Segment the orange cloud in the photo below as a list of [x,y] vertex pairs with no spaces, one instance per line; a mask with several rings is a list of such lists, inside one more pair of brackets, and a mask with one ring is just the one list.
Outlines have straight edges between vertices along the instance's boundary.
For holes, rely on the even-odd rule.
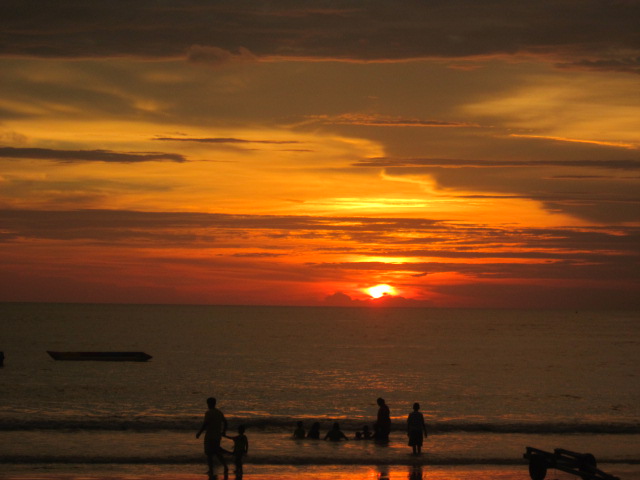
[[513,137],[528,138],[534,138],[557,141],[559,142],[582,143],[603,146],[611,147],[615,147],[635,150],[639,148],[637,144],[618,142],[612,142],[593,140],[578,139],[539,135],[517,134],[509,134]]
[[379,115],[358,113],[347,113],[334,116],[323,115],[309,117],[314,121],[318,121],[326,124],[370,126],[379,127],[407,127],[430,128],[465,128],[478,127],[478,125],[461,122],[456,122],[407,118],[395,117],[383,115]]

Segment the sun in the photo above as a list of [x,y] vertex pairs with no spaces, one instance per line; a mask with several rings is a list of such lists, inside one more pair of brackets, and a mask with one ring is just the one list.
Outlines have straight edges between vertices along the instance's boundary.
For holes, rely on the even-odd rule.
[[397,292],[395,290],[392,286],[385,284],[381,284],[374,286],[367,289],[366,290],[369,295],[374,298],[379,298],[385,295],[393,295]]

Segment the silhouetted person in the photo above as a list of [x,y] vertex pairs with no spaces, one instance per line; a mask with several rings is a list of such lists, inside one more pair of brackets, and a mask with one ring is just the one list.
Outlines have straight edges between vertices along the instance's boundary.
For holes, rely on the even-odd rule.
[[216,408],[216,399],[212,397],[207,399],[208,409],[204,417],[203,425],[196,435],[198,439],[202,433],[206,431],[204,439],[204,449],[209,469],[208,474],[213,476],[213,456],[217,457],[220,462],[224,467],[225,473],[229,470],[223,456],[220,444],[222,436],[226,434],[227,426],[227,422],[222,412]]
[[338,442],[341,440],[348,440],[348,439],[344,433],[340,430],[339,423],[337,423],[337,422],[333,424],[333,428],[327,432],[327,433],[324,438],[324,440],[328,440],[334,442]]
[[297,421],[297,426],[293,434],[293,438],[296,439],[303,439],[306,437],[306,433],[302,421]]
[[421,449],[423,442],[423,438],[428,435],[423,415],[419,412],[420,408],[419,403],[413,403],[413,411],[408,415],[407,422],[407,433],[409,438],[408,445],[412,447],[414,455],[418,455],[421,453]]
[[308,433],[307,434],[307,438],[312,439],[319,439],[320,437],[320,423],[318,422],[314,422],[316,423],[313,423]]
[[390,409],[386,404],[384,399],[378,397],[377,402],[379,408],[377,416],[377,420],[375,426],[375,440],[380,443],[388,443],[391,426]]
[[244,432],[245,432],[245,427],[242,425],[238,427],[238,435],[232,437],[226,436],[228,438],[232,439],[234,444],[232,454],[234,459],[236,478],[241,478],[243,473],[243,460],[244,456],[248,453],[249,445],[248,439]]
[[362,439],[365,440],[369,440],[373,438],[373,433],[370,431],[368,426],[366,424],[364,427],[363,425],[362,435]]
[[3,367],[3,363],[5,358],[4,354],[1,350],[0,353],[0,367]]

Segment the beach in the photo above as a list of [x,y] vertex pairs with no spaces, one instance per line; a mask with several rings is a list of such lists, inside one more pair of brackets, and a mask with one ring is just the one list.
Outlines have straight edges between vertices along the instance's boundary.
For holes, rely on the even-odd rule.
[[[253,466],[241,477],[247,480],[257,479],[266,480],[311,480],[315,479],[338,480],[353,480],[390,479],[416,480],[426,478],[438,480],[497,479],[512,480],[528,478],[527,468],[453,467],[440,467],[424,468],[400,466],[387,467],[361,466],[320,467],[316,466]],[[206,475],[193,473],[192,471],[173,467],[166,467],[162,469],[142,472],[136,470],[117,468],[102,468],[98,466],[89,471],[77,472],[67,472],[47,471],[35,472],[31,469],[27,472],[16,471],[1,475],[3,479],[10,480],[154,480],[198,480],[207,479]],[[232,471],[227,478],[235,480],[236,477]],[[225,476],[220,472],[216,478],[222,480]]]
[[[299,478],[402,479],[530,478],[523,454],[527,445],[549,451],[559,448],[595,455],[601,470],[627,480],[640,480],[640,398],[637,359],[640,331],[636,312],[514,311],[415,309],[362,309],[263,307],[211,307],[115,305],[2,304],[0,329],[6,360],[0,374],[0,478],[54,480],[164,478],[206,478],[202,441],[194,437],[202,422],[208,396],[215,396],[229,423],[230,435],[245,424],[250,445],[244,471],[244,479]],[[147,362],[69,362],[52,360],[45,351],[144,351],[153,357]],[[376,421],[377,397],[384,397],[391,410],[392,430],[388,446],[355,440],[356,432]],[[421,404],[429,434],[421,457],[413,457],[406,436],[406,418],[416,400]],[[350,440],[339,443],[291,439],[297,420],[307,428],[318,420],[322,437],[336,421]],[[550,471],[547,478],[576,478],[566,473]]]
[[[272,465],[252,465],[246,468],[242,478],[246,480],[403,480],[524,480],[530,479],[526,465],[518,466],[427,466],[419,467],[402,465],[384,466],[294,466]],[[193,469],[168,465],[149,469],[115,466],[85,466],[69,471],[60,471],[54,467],[44,467],[38,471],[32,468],[11,468],[0,477],[7,480],[202,480],[208,477],[202,473],[195,473]],[[627,480],[638,480],[640,476],[635,468],[628,465],[619,465],[614,469],[619,478]],[[548,471],[547,479],[574,479],[579,477],[564,472]],[[225,479],[221,469],[213,479],[219,480]],[[228,477],[232,480],[238,479],[232,470]]]

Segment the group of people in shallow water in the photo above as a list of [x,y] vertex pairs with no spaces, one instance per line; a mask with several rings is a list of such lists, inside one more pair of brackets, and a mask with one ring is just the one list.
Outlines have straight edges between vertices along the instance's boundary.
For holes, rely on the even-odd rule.
[[[377,402],[379,408],[376,422],[372,433],[366,424],[362,430],[355,433],[354,440],[372,440],[382,444],[388,443],[391,429],[391,421],[390,410],[384,399],[378,397]],[[412,447],[414,456],[420,454],[424,439],[427,435],[426,424],[423,416],[421,412],[419,403],[413,403],[413,411],[407,416],[407,425],[408,445]],[[293,433],[293,439],[320,439],[320,422],[313,423],[308,432],[306,432],[302,421],[298,421],[296,428]],[[336,442],[349,439],[341,430],[339,423],[337,421],[324,437],[324,440]]]
[[[236,478],[242,478],[243,468],[243,459],[249,449],[249,442],[243,425],[238,426],[238,434],[234,436],[227,436],[227,421],[224,415],[216,406],[216,398],[210,397],[207,401],[208,410],[205,414],[202,426],[195,436],[199,438],[204,432],[204,450],[209,470],[208,475],[213,476],[213,465],[214,457],[218,459],[224,468],[225,476],[229,470],[223,454],[232,455],[236,469]],[[384,399],[378,397],[377,402],[379,408],[372,433],[366,424],[361,431],[356,432],[354,440],[373,440],[381,444],[388,444],[391,427],[391,421],[390,410]],[[408,445],[412,447],[414,455],[420,455],[424,438],[428,435],[426,425],[418,403],[413,403],[413,411],[407,416],[407,425]],[[299,421],[293,435],[294,439],[320,439],[320,422],[314,422],[309,431],[305,431],[303,422]],[[340,429],[340,425],[336,422],[326,434],[324,440],[337,442],[349,439]],[[221,447],[221,441],[223,437],[231,439],[233,443],[233,451],[228,451]]]
[[[307,433],[302,421],[298,421],[292,437],[297,440],[308,439],[320,439],[320,422],[314,422]],[[337,421],[324,437],[324,440],[335,441],[348,440],[348,437],[341,431],[339,423]],[[356,431],[354,439],[357,440],[370,440],[374,439],[374,434],[370,431],[368,426],[366,424],[361,431]]]

